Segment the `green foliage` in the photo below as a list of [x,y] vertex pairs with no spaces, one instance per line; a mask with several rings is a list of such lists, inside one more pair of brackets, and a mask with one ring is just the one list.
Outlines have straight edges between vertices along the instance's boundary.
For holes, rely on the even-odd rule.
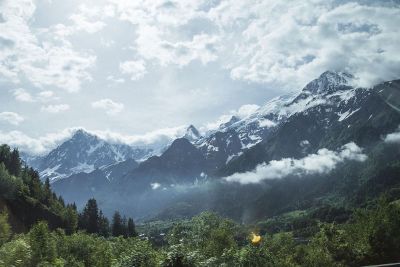
[[40,180],[38,173],[31,168],[23,165],[21,161],[17,150],[12,150],[8,145],[0,145],[0,200],[4,201],[6,206],[14,216],[13,222],[18,229],[29,229],[36,221],[44,220],[48,222],[49,226],[53,229],[59,227],[67,227],[69,232],[75,231],[74,224],[77,215],[66,208],[64,202],[51,191],[50,184],[48,180],[43,184]]
[[137,235],[135,228],[135,226],[134,222],[132,218],[130,218],[128,219],[127,228],[127,233],[128,237],[132,237]]
[[72,205],[68,205],[65,210],[64,213],[63,217],[65,222],[65,230],[67,234],[71,234],[75,232],[78,226],[78,214],[76,210]]
[[[168,245],[156,250],[148,241],[136,237],[126,238],[122,236],[105,238],[97,234],[89,234],[82,232],[66,235],[64,230],[50,231],[46,223],[40,222],[32,227],[28,234],[21,234],[8,242],[8,237],[0,248],[0,266],[70,266],[74,267],[93,266],[107,267],[150,266],[179,267],[200,266],[250,266],[356,266],[394,262],[399,261],[400,241],[400,207],[397,202],[390,203],[383,197],[373,209],[361,209],[355,212],[351,220],[343,224],[319,223],[319,230],[310,240],[294,238],[290,231],[264,235],[260,243],[256,245],[251,244],[249,238],[243,243],[243,233],[248,233],[245,228],[209,212],[203,213],[189,221],[181,221],[173,226],[167,235]],[[2,215],[3,221],[6,216]]]
[[[137,237],[136,228],[133,219],[122,217],[118,211],[114,214],[111,227],[108,220],[99,209],[95,199],[90,199],[79,217],[75,205],[65,204],[63,199],[57,196],[52,192],[49,181],[42,183],[37,172],[21,164],[17,151],[3,145],[0,149],[0,204],[10,210],[10,221],[6,212],[0,213],[0,267],[17,266],[68,266],[75,267],[98,266],[102,267],[155,266],[176,267],[209,266],[357,266],[395,262],[400,261],[400,185],[397,180],[400,166],[399,160],[390,162],[381,169],[373,168],[364,170],[365,179],[361,183],[354,201],[368,204],[365,208],[359,209],[352,213],[351,207],[343,207],[334,202],[339,199],[334,194],[329,201],[326,197],[321,205],[304,208],[302,204],[287,210],[278,200],[284,198],[297,198],[289,194],[300,194],[299,186],[306,187],[315,182],[324,187],[328,184],[312,179],[306,181],[295,179],[291,180],[287,191],[288,183],[276,182],[279,186],[267,192],[271,195],[260,194],[259,203],[267,203],[262,208],[272,209],[277,204],[282,210],[279,216],[273,216],[256,225],[265,233],[260,244],[254,245],[248,241],[249,226],[238,225],[211,212],[205,212],[189,220],[182,220],[159,230],[155,224],[145,231],[146,236]],[[8,224],[14,221],[19,221],[29,233],[17,235],[10,230],[17,226]],[[364,195],[374,197],[390,186],[387,196],[375,201],[373,197],[366,202]],[[339,190],[345,184],[354,184],[349,180],[331,179]],[[346,176],[355,170],[347,168],[338,173]],[[161,239],[167,231],[166,241],[154,241],[154,235]],[[371,164],[377,164],[383,160],[371,159]],[[248,187],[248,195],[258,188]],[[381,150],[376,157],[386,158]],[[84,232],[76,232],[78,227]],[[348,194],[355,193],[349,189]],[[267,201],[275,197],[275,201]],[[152,244],[160,245],[155,248]],[[138,229],[145,229],[141,225]]]
[[148,242],[140,240],[136,238],[129,238],[125,239],[121,237],[116,238],[112,239],[112,243],[113,253],[116,257],[113,263],[113,266],[118,267],[142,266],[145,267],[158,266],[159,258],[160,257],[158,254],[151,246]]
[[121,217],[120,213],[117,211],[113,214],[111,230],[113,236],[117,237],[119,236],[128,237],[132,237],[137,235],[134,222],[132,218],[128,218],[128,220],[127,221],[126,217]]
[[90,199],[89,199],[86,205],[83,210],[82,214],[80,214],[79,219],[80,228],[83,229],[87,229],[85,230],[89,233],[98,233],[99,231],[99,211],[96,200],[94,198]]
[[0,162],[0,195],[7,199],[14,199],[17,191],[18,185],[15,178],[10,175],[9,174],[3,162]]
[[125,231],[121,215],[120,214],[118,211],[116,211],[113,216],[112,223],[112,235],[117,237],[119,236],[123,236],[125,235]]
[[20,162],[19,153],[17,149],[13,149],[11,152],[11,148],[7,145],[1,145],[0,148],[0,162],[2,162],[9,171],[10,174],[15,176],[19,176],[21,171],[21,166]]
[[68,236],[61,234],[57,237],[58,256],[65,260],[65,266],[97,266],[102,267],[111,266],[112,255],[111,252],[111,248],[108,242],[102,238],[94,235],[90,235],[82,233],[75,233],[75,234]]
[[10,226],[8,222],[8,215],[6,211],[4,211],[0,213],[0,246],[2,245],[9,240],[11,234],[11,230]]
[[201,266],[211,266],[211,264],[217,264],[225,251],[231,249],[236,249],[237,245],[235,240],[235,236],[238,230],[236,225],[231,221],[220,217],[214,213],[208,212],[204,212],[188,222],[177,223],[168,234],[167,239],[170,246],[166,251],[167,255],[163,266],[191,266],[195,263]]
[[7,243],[0,247],[0,267],[21,266],[31,266],[32,255],[32,251],[31,247],[25,237],[19,237]]
[[103,215],[102,211],[100,211],[99,216],[99,234],[105,237],[111,236],[110,235],[110,227],[108,218]]
[[33,267],[41,263],[46,263],[50,264],[55,262],[56,256],[56,244],[55,239],[52,234],[48,228],[47,223],[43,222],[39,222],[39,223],[33,226],[28,235],[29,237],[29,243],[32,250],[32,261]]

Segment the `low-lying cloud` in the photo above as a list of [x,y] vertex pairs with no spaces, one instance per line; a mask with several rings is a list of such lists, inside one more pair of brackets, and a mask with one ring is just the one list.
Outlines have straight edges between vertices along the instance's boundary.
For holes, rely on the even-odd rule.
[[255,113],[260,107],[260,106],[253,104],[245,104],[247,105],[243,105],[237,110],[232,110],[227,114],[222,115],[215,121],[206,124],[199,129],[204,133],[208,131],[211,131],[218,130],[221,125],[230,121],[232,118],[234,116],[240,119],[243,119]]
[[362,153],[362,149],[353,142],[346,144],[339,149],[339,151],[332,151],[325,148],[318,150],[316,154],[311,154],[301,159],[285,158],[278,160],[273,160],[268,163],[263,163],[259,165],[252,171],[241,173],[236,173],[223,179],[229,182],[237,182],[243,184],[259,183],[264,180],[271,179],[278,179],[293,175],[321,174],[330,172],[340,163],[349,160],[357,161],[361,162],[366,160],[367,156]]
[[396,131],[385,136],[384,141],[387,143],[400,143],[400,126]]

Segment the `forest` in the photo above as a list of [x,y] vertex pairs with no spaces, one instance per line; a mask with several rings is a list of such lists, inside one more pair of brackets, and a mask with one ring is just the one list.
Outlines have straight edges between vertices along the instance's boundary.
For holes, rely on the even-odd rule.
[[212,212],[204,212],[190,219],[186,219],[135,226],[132,218],[126,218],[118,212],[114,213],[111,222],[103,215],[97,204],[95,199],[90,199],[82,211],[78,212],[74,204],[67,204],[53,192],[48,182],[41,182],[37,173],[21,161],[18,151],[3,144],[0,148],[0,236],[0,266],[163,266],[167,267],[180,266],[357,266],[400,261],[400,202],[387,194],[382,195],[364,207],[351,210],[325,208],[319,209],[317,213],[303,214],[292,212],[275,220],[253,224],[241,224]]

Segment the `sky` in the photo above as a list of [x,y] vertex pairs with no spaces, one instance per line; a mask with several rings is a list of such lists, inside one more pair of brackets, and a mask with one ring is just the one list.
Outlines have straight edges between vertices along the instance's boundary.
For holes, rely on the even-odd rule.
[[116,140],[155,140],[161,135],[175,135],[191,123],[203,131],[232,114],[244,116],[273,97],[289,92],[301,90],[303,86],[326,70],[345,71],[355,75],[360,86],[370,86],[381,81],[400,78],[400,1],[346,1],[308,0],[304,1],[234,0],[144,0],[140,1],[122,0],[0,0],[0,142],[10,143],[32,153],[43,153],[59,141],[69,136],[76,127],[82,127]]

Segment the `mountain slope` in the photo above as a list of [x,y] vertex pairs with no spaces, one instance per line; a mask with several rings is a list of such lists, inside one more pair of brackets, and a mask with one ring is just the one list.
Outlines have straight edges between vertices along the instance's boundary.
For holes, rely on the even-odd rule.
[[39,172],[42,179],[49,178],[52,182],[69,176],[73,174],[84,172],[87,173],[91,172],[101,167],[130,159],[141,159],[147,155],[152,151],[144,149],[133,148],[127,145],[119,144],[111,144],[93,135],[82,130],[78,130],[72,137],[50,152],[49,154],[34,161],[30,160],[31,163],[36,163],[33,165]]
[[[400,123],[400,114],[394,109],[387,105],[378,92],[383,89],[399,88],[399,81],[394,81],[378,85],[371,89],[359,88],[353,88],[342,80],[343,76],[339,79],[340,83],[335,80],[326,79],[326,75],[331,75],[331,73],[323,73],[320,78],[308,84],[298,96],[290,103],[283,107],[281,111],[286,117],[269,136],[259,143],[228,164],[220,174],[224,175],[251,170],[258,164],[264,162],[285,157],[297,158],[316,151],[321,148],[335,149],[349,142],[354,142],[363,147],[368,146],[380,140],[383,135],[395,130]],[[331,82],[325,84],[319,80]]]
[[128,159],[128,160],[99,168],[89,173],[82,172],[73,174],[66,179],[57,180],[52,185],[53,190],[58,194],[62,195],[67,202],[75,202],[80,206],[86,203],[87,199],[97,195],[98,193],[103,194],[108,194],[113,181],[125,175],[136,168],[140,165],[133,159]]
[[199,150],[185,138],[180,138],[175,140],[167,150],[160,156],[154,156],[141,163],[138,167],[123,177],[123,179],[117,182],[122,184],[124,188],[129,188],[129,190],[144,190],[152,188],[152,183],[162,187],[183,183],[193,183],[197,178],[201,178],[206,168],[206,160]]

